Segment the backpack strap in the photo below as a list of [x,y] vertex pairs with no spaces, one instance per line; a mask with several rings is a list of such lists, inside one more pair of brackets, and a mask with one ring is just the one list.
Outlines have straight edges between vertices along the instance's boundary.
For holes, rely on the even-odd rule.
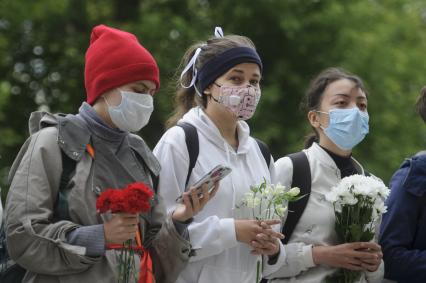
[[262,154],[267,166],[267,168],[269,168],[271,160],[271,156],[272,157],[268,146],[267,145],[267,144],[260,140],[256,138],[254,138],[256,141]]
[[154,192],[156,192],[157,194],[159,181],[159,176],[155,175],[151,172],[150,171],[152,180]]
[[141,165],[145,167],[146,167],[147,171],[148,171],[151,178],[152,184],[152,188],[155,193],[157,193],[158,190],[159,176],[155,173],[147,166],[145,161],[144,160],[139,154],[135,154],[136,158]]
[[300,187],[300,195],[307,195],[296,202],[289,202],[288,207],[289,212],[287,218],[283,227],[282,231],[285,237],[282,241],[283,244],[287,244],[297,224],[305,209],[308,202],[311,190],[311,175],[309,163],[306,154],[302,151],[295,153],[287,155],[291,160],[293,164],[293,174],[291,187]]
[[189,166],[187,176],[185,183],[185,192],[188,185],[190,177],[197,160],[199,153],[199,142],[197,130],[192,124],[185,122],[180,122],[176,125],[183,129],[185,133],[185,140],[189,156]]
[[[54,217],[55,221],[62,220],[71,220],[69,213],[68,204],[68,197],[72,187],[68,187],[69,182],[75,174],[76,167],[77,161],[71,158],[61,149],[62,163],[62,172],[60,180],[59,191],[57,200],[55,204],[54,211]],[[89,142],[86,146],[86,149],[89,155],[94,159],[95,157],[95,152],[93,147]]]
[[54,221],[63,220],[70,220],[70,217],[68,207],[68,196],[71,190],[68,184],[71,179],[75,174],[75,171],[77,162],[69,157],[65,152],[61,150],[62,160],[62,166],[63,168],[60,180],[59,190],[57,198],[54,209]]
[[[187,176],[185,183],[185,191],[187,187],[189,182],[189,179],[195,166],[199,153],[199,142],[198,135],[196,127],[189,123],[185,122],[180,122],[176,124],[183,129],[185,133],[185,140],[189,156],[189,166]],[[272,156],[268,147],[264,142],[256,138],[255,139],[261,152],[268,168],[270,164]]]

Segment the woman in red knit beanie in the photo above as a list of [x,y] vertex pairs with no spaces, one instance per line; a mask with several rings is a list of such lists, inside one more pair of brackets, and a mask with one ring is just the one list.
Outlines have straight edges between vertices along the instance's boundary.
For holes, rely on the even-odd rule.
[[153,95],[159,88],[159,69],[152,55],[141,45],[133,34],[102,25],[93,29],[85,63],[85,82],[87,101],[82,104],[77,115],[62,116],[36,112],[30,118],[31,137],[14,163],[10,177],[12,181],[6,205],[8,249],[11,257],[26,271],[22,282],[117,282],[117,251],[105,249],[108,244],[124,242],[135,237],[138,229],[142,236],[142,242],[152,258],[155,282],[174,282],[188,260],[191,250],[187,230],[187,226],[195,214],[199,212],[214,194],[217,188],[209,194],[204,185],[201,199],[193,188],[183,195],[183,203],[167,216],[160,197],[156,195],[148,214],[127,214],[97,215],[95,206],[97,197],[108,188],[123,188],[133,182],[144,182],[156,193],[156,183],[160,169],[159,163],[143,140],[132,132],[138,131],[147,124],[153,109]]

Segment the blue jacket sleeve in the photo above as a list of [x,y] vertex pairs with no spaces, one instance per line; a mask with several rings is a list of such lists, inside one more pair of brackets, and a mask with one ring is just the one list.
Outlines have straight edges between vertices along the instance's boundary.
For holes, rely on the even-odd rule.
[[[384,256],[385,268],[385,278],[402,282],[426,282],[426,250],[413,247],[415,242],[422,241],[426,243],[426,239],[425,235],[422,236],[426,231],[425,227],[418,226],[419,199],[425,189],[426,181],[425,163],[414,159],[405,162],[399,170],[393,176],[390,184],[391,192],[387,202],[388,212],[383,215],[381,227],[380,240]],[[426,226],[423,220],[423,226]]]

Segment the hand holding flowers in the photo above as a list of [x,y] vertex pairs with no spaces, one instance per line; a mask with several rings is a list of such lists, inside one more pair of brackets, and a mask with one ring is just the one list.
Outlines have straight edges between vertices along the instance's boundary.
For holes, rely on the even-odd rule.
[[[112,250],[120,250],[119,254],[117,254],[118,268],[118,282],[122,283],[137,282],[150,283],[154,281],[153,273],[152,261],[148,251],[142,245],[142,239],[138,225],[139,221],[139,214],[149,212],[154,194],[150,187],[143,183],[132,183],[121,189],[108,189],[99,196],[96,202],[97,212],[106,218],[111,213],[111,220],[105,221],[104,228],[105,238],[107,243],[106,248]],[[135,257],[137,253],[141,259],[141,264],[138,271],[136,266]],[[136,245],[132,240],[135,239]]]
[[139,216],[138,214],[122,213],[114,213],[109,221],[104,222],[104,229],[105,239],[107,244],[118,243],[122,243],[128,240],[134,239],[138,230]]
[[[278,254],[280,250],[280,245],[279,241],[283,239],[284,235],[278,232],[274,231],[272,227],[263,221],[259,224],[263,229],[262,233],[257,234],[254,240],[250,244],[253,249],[250,254],[257,255],[262,255],[273,256]],[[278,223],[273,224],[280,224],[280,222],[276,222]]]
[[[154,195],[153,191],[146,185],[142,183],[133,183],[122,189],[108,189],[99,196],[96,203],[97,211],[107,219],[104,224],[104,232],[107,245],[107,249],[115,249],[120,251],[117,257],[119,263],[118,270],[118,283],[139,282],[153,282],[154,279],[153,274],[152,261],[147,250],[142,245],[142,239],[139,228],[139,221],[140,213],[145,213],[150,210]],[[183,203],[178,205],[172,215],[172,218],[177,221],[185,222],[199,212],[205,205],[215,194],[218,188],[218,183],[216,183],[214,188],[209,194],[207,184],[202,185],[202,196],[199,195],[199,191],[192,187],[191,189],[183,194]],[[141,256],[141,264],[139,277],[134,258],[136,252]]]
[[343,268],[327,278],[328,282],[355,282],[360,279],[361,273],[356,271],[375,271],[379,267],[382,257],[381,246],[370,242],[374,237],[377,223],[382,214],[386,212],[386,207],[384,203],[385,198],[389,195],[389,191],[382,181],[374,177],[359,175],[354,175],[343,178],[339,184],[331,189],[324,198],[333,204],[336,219],[335,222],[335,231],[342,242],[347,244],[340,245],[332,247],[315,247],[313,250],[314,261],[318,264],[323,263],[331,266]]
[[348,243],[332,246],[316,246],[312,248],[313,260],[316,265],[324,265],[337,268],[342,268],[355,271],[369,271],[371,272],[377,270],[383,256],[382,254],[380,245],[372,242],[356,242],[352,243]]
[[277,219],[266,220],[262,221],[258,220],[240,220],[236,219],[235,222],[236,235],[237,241],[245,243],[250,245],[254,241],[258,235],[262,233],[266,233],[271,236],[281,238],[284,236],[282,234],[274,231],[271,228],[272,225],[280,224],[282,222]]
[[[236,228],[238,236],[238,224],[242,221],[251,221],[257,225],[256,229],[252,229],[251,234],[245,235],[251,241],[247,242],[253,249],[251,253],[254,255],[265,255],[272,256],[278,254],[280,245],[279,242],[285,236],[280,233],[273,230],[272,225],[279,224],[285,216],[287,212],[287,205],[288,201],[294,201],[299,200],[300,188],[293,188],[288,190],[283,186],[279,184],[276,185],[268,184],[265,179],[259,186],[253,186],[241,202],[236,208],[235,212],[238,219],[254,219],[258,221],[254,222],[251,220],[236,220]],[[257,271],[256,282],[260,281],[262,270],[262,257],[257,260]]]

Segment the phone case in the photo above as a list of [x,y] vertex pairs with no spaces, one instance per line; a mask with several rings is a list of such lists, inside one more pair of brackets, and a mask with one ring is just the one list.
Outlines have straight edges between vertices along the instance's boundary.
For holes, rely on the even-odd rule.
[[205,175],[198,181],[194,184],[191,186],[197,188],[206,183],[208,184],[209,191],[213,188],[215,182],[222,179],[226,176],[231,172],[231,168],[222,165],[218,165]]
[[[215,167],[205,175],[198,181],[191,186],[189,187],[195,187],[201,191],[201,186],[205,183],[207,183],[209,192],[214,188],[214,183],[222,179],[230,173],[231,173],[232,169],[228,167],[221,165],[219,165]],[[181,202],[183,197],[179,196],[176,201]],[[201,193],[200,191],[199,196]]]

